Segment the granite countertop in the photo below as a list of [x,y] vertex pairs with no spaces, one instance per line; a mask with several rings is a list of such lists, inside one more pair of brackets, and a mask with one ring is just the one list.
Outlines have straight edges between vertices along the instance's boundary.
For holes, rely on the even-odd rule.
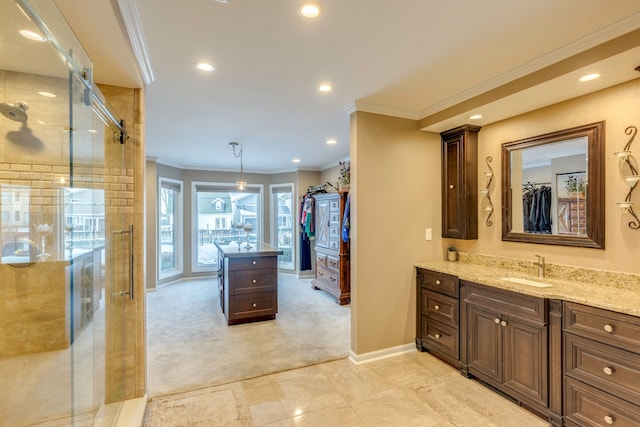
[[242,242],[239,246],[237,243],[232,243],[225,245],[214,243],[223,256],[228,258],[265,256],[271,256],[282,255],[284,252],[264,242],[252,243],[249,248],[246,242]]
[[[601,276],[600,272],[594,270],[582,269],[582,274],[575,274],[578,279],[574,280],[563,277],[551,277],[539,278],[534,275],[515,269],[505,268],[504,266],[465,262],[434,261],[428,262],[415,263],[415,267],[431,270],[456,276],[460,279],[521,293],[546,298],[563,300],[587,305],[640,317],[640,285],[637,275],[622,274],[618,279],[610,272]],[[552,285],[548,287],[540,287],[503,280],[506,277],[521,278]],[[594,272],[591,276],[589,271]]]

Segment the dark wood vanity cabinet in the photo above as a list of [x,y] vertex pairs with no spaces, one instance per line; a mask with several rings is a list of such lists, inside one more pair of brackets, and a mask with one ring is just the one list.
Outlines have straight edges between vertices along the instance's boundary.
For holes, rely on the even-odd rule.
[[441,133],[442,143],[442,237],[461,239],[477,239],[478,231],[478,209],[477,202],[478,192],[477,173],[478,169],[477,162],[477,145],[479,126],[465,125]]
[[421,351],[426,350],[455,367],[459,368],[459,296],[458,277],[429,270],[418,268],[416,280],[417,298],[416,347]]
[[600,426],[604,425],[627,426],[640,426],[640,318],[632,316],[569,302],[564,302],[564,325],[563,332],[564,354],[564,418],[566,426]]
[[[554,425],[561,425],[561,387],[557,381],[553,381],[552,374],[559,374],[558,370],[560,355],[559,341],[560,313],[554,316],[554,322],[557,326],[558,334],[549,329],[549,300],[460,280],[461,314],[461,369],[465,375],[474,377],[507,394],[535,412],[550,419]],[[559,301],[555,306],[561,309]]]

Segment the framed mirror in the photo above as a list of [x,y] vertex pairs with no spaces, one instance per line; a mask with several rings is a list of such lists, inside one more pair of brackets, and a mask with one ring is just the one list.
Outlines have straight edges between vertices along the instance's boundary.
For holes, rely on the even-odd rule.
[[604,137],[605,125],[604,121],[502,144],[502,241],[508,241],[595,248],[604,249],[605,237],[605,205]]

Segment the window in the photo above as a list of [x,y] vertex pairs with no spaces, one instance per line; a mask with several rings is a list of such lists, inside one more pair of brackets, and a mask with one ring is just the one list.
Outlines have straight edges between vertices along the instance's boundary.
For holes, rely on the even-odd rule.
[[[250,185],[242,192],[237,192],[235,184],[198,182],[194,182],[192,190],[193,196],[193,227],[192,271],[197,272],[216,270],[218,257],[215,242],[222,244],[243,243],[248,241],[252,244],[262,240],[262,185]],[[247,224],[251,225],[251,231],[244,231]]]
[[284,269],[295,270],[295,247],[294,230],[293,226],[296,213],[293,203],[293,184],[280,184],[271,186],[271,205],[272,229],[271,233],[272,239],[272,245],[283,251],[283,255],[278,257],[278,266]]
[[159,177],[158,204],[158,265],[159,271],[158,278],[162,279],[182,274],[183,270],[182,261],[182,216],[183,212],[182,195],[182,182],[167,178]]

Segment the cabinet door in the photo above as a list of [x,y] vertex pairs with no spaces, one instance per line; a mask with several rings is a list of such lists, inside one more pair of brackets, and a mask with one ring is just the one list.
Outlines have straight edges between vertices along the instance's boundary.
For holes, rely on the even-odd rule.
[[330,200],[316,199],[315,208],[316,217],[315,220],[316,246],[327,248],[329,247],[330,235],[329,233],[330,229]]
[[515,392],[520,396],[526,397],[547,406],[548,400],[548,389],[547,380],[548,376],[547,353],[547,331],[546,326],[521,323],[508,319],[501,322],[504,342],[504,369],[503,376],[504,385]]
[[496,314],[486,310],[479,306],[468,304],[467,307],[468,320],[467,318],[468,336],[468,363],[469,371],[480,377],[484,376],[495,381],[502,382],[502,333],[500,324],[500,320]]

